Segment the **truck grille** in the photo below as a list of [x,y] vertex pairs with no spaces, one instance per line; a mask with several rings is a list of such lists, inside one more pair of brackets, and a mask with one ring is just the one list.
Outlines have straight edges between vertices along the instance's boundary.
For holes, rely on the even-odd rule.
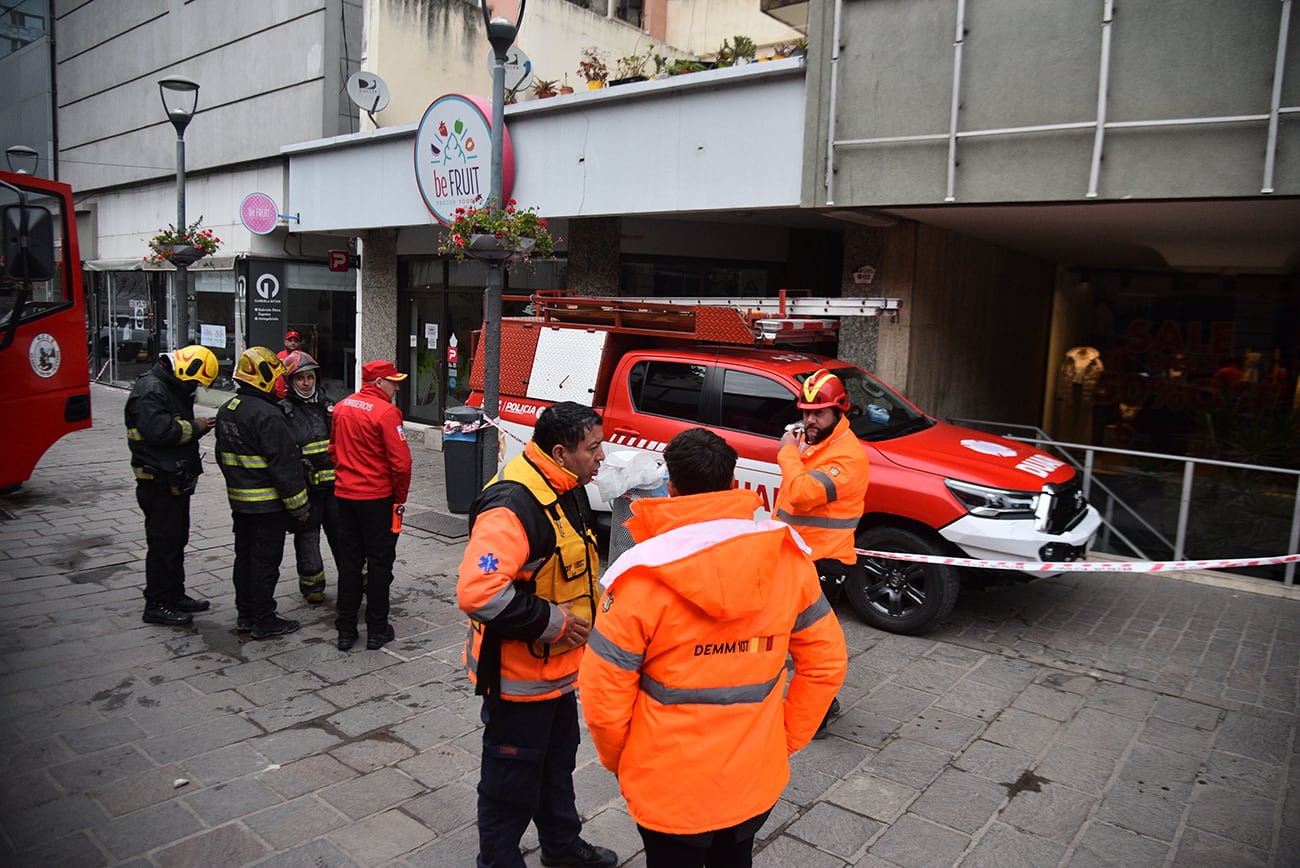
[[1077,474],[1073,479],[1066,483],[1048,487],[1052,492],[1052,503],[1048,515],[1045,532],[1051,534],[1058,534],[1068,531],[1082,519],[1087,510],[1087,502],[1082,493],[1080,480]]

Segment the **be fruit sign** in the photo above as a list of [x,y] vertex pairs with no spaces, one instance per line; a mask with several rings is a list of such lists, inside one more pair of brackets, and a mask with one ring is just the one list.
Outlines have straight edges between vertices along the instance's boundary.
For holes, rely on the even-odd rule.
[[[444,225],[451,224],[456,207],[483,207],[491,196],[491,104],[480,97],[449,93],[438,98],[427,108],[418,128],[414,148],[414,169],[421,195],[431,214]],[[513,185],[514,165],[512,143],[507,129],[503,129],[502,199],[509,199]]]
[[258,191],[247,195],[242,201],[240,211],[241,221],[245,228],[254,234],[265,235],[271,233],[276,228],[278,220],[278,207],[271,197]]

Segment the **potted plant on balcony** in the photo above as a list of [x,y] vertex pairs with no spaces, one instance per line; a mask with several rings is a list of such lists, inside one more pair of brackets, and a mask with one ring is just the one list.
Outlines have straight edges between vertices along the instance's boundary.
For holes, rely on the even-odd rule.
[[[555,239],[549,233],[547,221],[539,216],[535,207],[519,208],[515,199],[508,199],[503,208],[494,203],[457,208],[438,248],[439,252],[460,261],[466,258],[512,262],[523,261],[531,267],[533,256],[553,257]],[[477,203],[483,199],[481,195],[475,198]]]
[[581,53],[583,58],[578,65],[577,71],[588,83],[588,87],[593,90],[603,88],[608,78],[609,70],[601,52],[594,45],[583,49]]
[[202,215],[196,220],[179,232],[173,224],[158,230],[148,243],[151,253],[143,259],[148,263],[158,265],[169,263],[175,265],[190,265],[202,258],[214,254],[220,248],[221,240],[217,237],[212,229],[201,226]]
[[732,38],[731,50],[733,55],[735,65],[744,65],[753,61],[756,55],[756,45],[752,39],[743,35],[737,35]]
[[558,83],[556,80],[549,80],[537,78],[533,83],[530,89],[537,98],[547,98],[556,96]]
[[643,54],[634,53],[618,58],[616,64],[615,77],[609,81],[610,86],[646,80],[645,72],[652,58],[654,45],[650,44]]
[[564,74],[563,82],[559,88],[559,95],[565,95],[574,93],[574,89],[568,84],[567,77],[567,73]]

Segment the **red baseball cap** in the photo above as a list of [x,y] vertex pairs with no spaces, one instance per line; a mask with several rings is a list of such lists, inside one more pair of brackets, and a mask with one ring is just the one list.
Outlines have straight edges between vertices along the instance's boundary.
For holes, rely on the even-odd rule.
[[301,340],[301,334],[296,330],[291,329],[285,333],[285,339],[294,338]]
[[400,373],[392,362],[385,360],[375,360],[365,364],[362,369],[362,382],[372,382],[379,379],[385,379],[398,382],[407,379],[408,374]]

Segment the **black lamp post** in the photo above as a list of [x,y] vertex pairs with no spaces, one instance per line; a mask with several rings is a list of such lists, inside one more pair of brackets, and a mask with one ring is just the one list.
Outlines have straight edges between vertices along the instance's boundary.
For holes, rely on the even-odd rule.
[[[513,23],[506,17],[491,17],[488,0],[480,0],[488,40],[493,50],[491,144],[491,183],[489,207],[503,208],[503,176],[505,73],[504,67],[508,52],[519,31],[526,0],[520,0],[517,14]],[[487,418],[496,419],[499,415],[500,358],[503,259],[489,259],[484,262],[488,270],[484,302],[484,388],[483,411]],[[484,438],[483,479],[490,480],[496,471],[499,434],[495,426],[486,426],[482,433]],[[499,9],[509,4],[496,1],[495,6]]]
[[[196,112],[199,84],[188,78],[180,76],[170,76],[159,81],[160,96],[168,118],[177,133],[176,147],[177,181],[177,232],[184,233],[187,226],[186,209],[184,132]],[[179,260],[174,263],[176,268],[175,291],[176,314],[170,328],[170,350],[189,344],[187,263]]]

